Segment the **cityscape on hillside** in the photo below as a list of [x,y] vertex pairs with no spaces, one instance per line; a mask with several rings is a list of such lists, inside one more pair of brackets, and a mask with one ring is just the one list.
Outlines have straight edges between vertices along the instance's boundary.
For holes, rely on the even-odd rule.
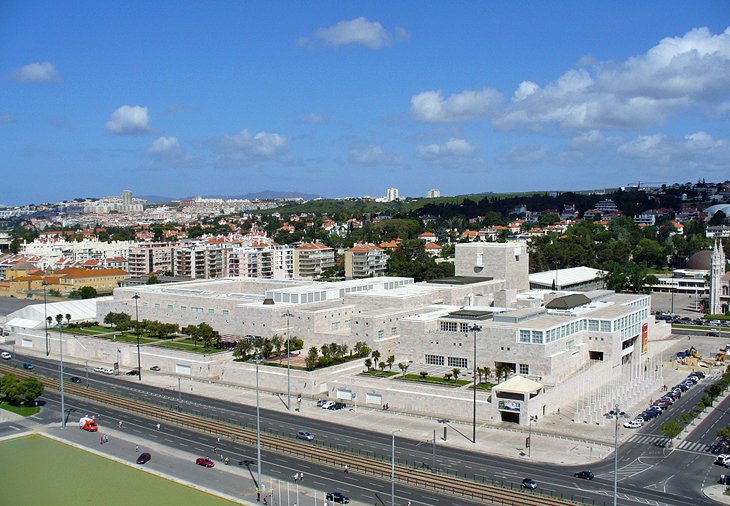
[[3,477],[2,502],[9,505],[146,504],[277,506],[692,506],[730,505],[730,359],[730,6],[727,0],[640,2],[302,2],[282,0],[263,2],[70,2],[5,0],[0,8],[0,366],[0,452]]

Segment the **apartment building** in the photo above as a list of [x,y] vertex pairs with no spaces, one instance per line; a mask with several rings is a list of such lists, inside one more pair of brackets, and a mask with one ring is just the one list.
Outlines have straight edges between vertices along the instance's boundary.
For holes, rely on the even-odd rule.
[[128,260],[128,269],[131,277],[139,277],[153,273],[158,273],[173,272],[173,247],[170,243],[158,242],[144,243],[130,248]]
[[297,279],[314,279],[320,277],[324,271],[335,267],[335,253],[333,248],[317,243],[301,244],[294,249],[293,277]]
[[386,271],[388,256],[386,252],[381,248],[372,244],[358,244],[345,251],[345,278],[352,279],[384,276]]
[[247,277],[273,279],[280,280],[294,278],[294,250],[293,246],[259,243],[254,243],[249,246],[237,246],[228,251],[227,260],[227,276],[236,277]]
[[209,245],[211,244],[199,243],[201,244],[191,244],[171,249],[172,255],[173,275],[195,279],[217,278],[227,276],[227,255],[231,245],[226,243]]

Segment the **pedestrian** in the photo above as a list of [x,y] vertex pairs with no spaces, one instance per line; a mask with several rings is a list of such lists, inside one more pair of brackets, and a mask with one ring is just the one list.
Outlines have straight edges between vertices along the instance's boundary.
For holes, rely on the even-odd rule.
[[217,445],[221,444],[220,443],[220,437],[218,437],[217,440]]
[[224,456],[221,452],[220,457],[220,461],[223,462],[224,458]]
[[107,434],[106,435],[105,433],[104,438],[105,443],[108,443],[109,442],[109,438]]
[[389,410],[389,403],[386,403],[386,410]]
[[214,449],[214,454],[217,454],[217,450],[218,448],[216,444],[213,449]]
[[349,466],[346,464],[344,467],[344,472],[346,475],[349,471]]
[[135,451],[137,454],[139,449],[138,445],[135,445]]
[[161,425],[162,424],[157,423],[156,425],[157,431],[160,431]]
[[268,506],[267,497],[264,497],[263,504],[266,506]]
[[299,473],[295,473],[294,478],[295,483],[297,480],[298,482],[299,477]]
[[100,444],[102,445],[104,444],[104,440],[103,436],[100,436]]
[[119,429],[121,429],[123,424],[124,423],[120,420],[118,424]]
[[257,502],[260,501],[260,491],[258,485],[256,488]]
[[299,481],[303,481],[303,475],[304,477],[303,473],[299,473]]
[[229,465],[229,459],[227,456],[225,459],[225,465]]
[[557,408],[557,414],[560,415],[560,408]]

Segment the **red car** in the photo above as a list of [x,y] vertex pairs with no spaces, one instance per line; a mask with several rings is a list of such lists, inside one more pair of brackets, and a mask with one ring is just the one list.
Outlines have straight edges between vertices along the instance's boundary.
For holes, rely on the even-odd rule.
[[202,466],[209,468],[210,468],[214,467],[215,463],[210,459],[206,457],[196,458],[196,464]]

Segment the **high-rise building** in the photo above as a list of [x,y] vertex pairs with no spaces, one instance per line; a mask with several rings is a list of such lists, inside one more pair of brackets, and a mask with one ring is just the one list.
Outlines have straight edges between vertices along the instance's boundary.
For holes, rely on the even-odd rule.
[[441,196],[441,193],[439,189],[429,189],[427,193],[427,198],[437,198]]
[[298,279],[314,279],[320,277],[324,271],[335,266],[335,257],[333,248],[317,243],[310,243],[298,246],[294,251],[294,277]]
[[386,201],[390,202],[393,201],[399,200],[399,192],[398,188],[388,188],[387,190],[386,197]]
[[381,248],[372,244],[357,244],[345,251],[345,276],[349,279],[384,276],[386,271],[388,256],[386,252]]
[[720,240],[716,239],[713,247],[711,260],[709,314],[722,314],[721,295],[721,279],[725,272],[725,263],[726,265],[725,255]]

